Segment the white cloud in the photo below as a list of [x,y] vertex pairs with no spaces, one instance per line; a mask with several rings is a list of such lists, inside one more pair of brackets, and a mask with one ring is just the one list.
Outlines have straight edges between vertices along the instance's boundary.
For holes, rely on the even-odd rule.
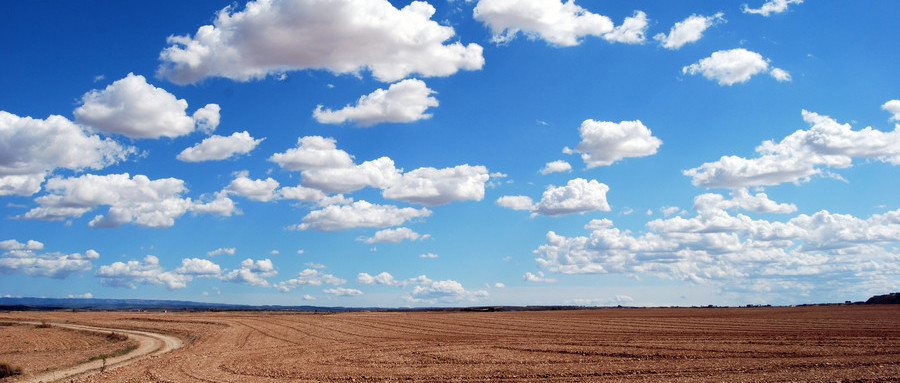
[[248,258],[241,262],[239,269],[235,269],[221,276],[220,279],[230,282],[248,284],[259,287],[270,287],[269,283],[265,278],[271,277],[279,273],[275,269],[270,259],[255,260]]
[[445,204],[456,201],[474,200],[479,202],[484,196],[485,184],[490,178],[487,168],[483,166],[471,166],[467,164],[450,168],[438,169],[430,167],[419,168],[402,174],[400,178],[384,187],[382,195],[386,198],[432,206]]
[[635,11],[633,16],[625,18],[622,25],[616,27],[610,32],[604,34],[602,37],[608,41],[632,44],[637,44],[642,43],[645,39],[645,33],[648,26],[648,20],[645,12],[641,11]]
[[282,168],[286,170],[292,171],[316,169],[345,168],[354,165],[352,157],[346,152],[336,148],[336,140],[332,138],[326,138],[319,136],[307,136],[298,138],[297,147],[290,149],[283,153],[276,153],[271,156],[269,160],[276,163]]
[[712,16],[692,15],[684,20],[676,23],[670,30],[668,35],[661,33],[654,36],[655,40],[659,41],[661,46],[667,49],[676,50],[680,48],[685,44],[697,41],[702,37],[704,31],[710,27],[720,23],[726,22],[723,17],[723,13],[720,12]]
[[760,8],[752,9],[746,4],[743,5],[743,13],[758,14],[767,17],[773,14],[781,13],[787,10],[790,4],[802,4],[804,0],[770,0],[763,4]]
[[215,250],[206,252],[207,257],[212,257],[222,255],[234,255],[236,252],[236,248],[232,247],[233,248],[219,248]]
[[758,193],[752,196],[746,188],[731,190],[731,195],[732,199],[726,200],[722,195],[713,193],[708,193],[697,196],[694,201],[694,210],[700,211],[715,210],[727,210],[738,209],[760,213],[794,213],[797,209],[796,205],[785,203],[778,203],[769,199],[766,193]]
[[780,68],[774,68],[770,71],[770,75],[778,81],[781,82],[787,81],[791,81],[792,79],[791,75],[786,71]]
[[359,273],[357,277],[357,282],[361,284],[370,285],[376,284],[381,285],[395,286],[396,285],[403,285],[405,282],[397,281],[389,272],[382,272],[375,276],[373,276],[367,273]]
[[496,203],[500,206],[511,209],[516,210],[523,210],[530,211],[534,210],[535,206],[533,201],[530,197],[526,196],[520,196],[502,196],[497,199]]
[[194,258],[187,259],[182,259],[182,265],[174,270],[175,273],[197,277],[211,277],[220,275],[222,271],[220,266],[206,259]]
[[361,237],[356,240],[371,244],[374,243],[383,243],[387,242],[392,243],[398,243],[404,240],[415,241],[430,238],[429,234],[421,235],[406,227],[401,227],[394,229],[386,229],[376,232],[372,237],[366,238]]
[[84,299],[89,299],[93,298],[93,294],[89,292],[86,293],[82,294],[69,294],[68,293],[67,298]]
[[165,271],[159,264],[159,259],[153,255],[148,255],[141,261],[134,260],[126,262],[114,262],[113,264],[101,266],[95,274],[100,280],[102,284],[114,287],[124,287],[135,289],[137,284],[148,284],[165,286],[169,291],[186,287],[186,283],[192,280],[193,276],[174,272]]
[[558,281],[555,279],[546,277],[543,272],[539,272],[536,274],[530,272],[526,272],[523,277],[524,280],[528,282],[539,283],[554,283]]
[[845,168],[852,166],[853,157],[884,161],[895,165],[900,164],[900,133],[896,129],[891,132],[882,132],[869,127],[855,132],[849,124],[840,124],[829,117],[803,110],[802,114],[804,121],[812,125],[809,130],[798,130],[777,143],[773,141],[766,141],[756,148],[759,157],[749,159],[735,156],[723,156],[719,161],[706,163],[698,167],[684,171],[684,174],[692,178],[692,183],[697,186],[708,187],[742,188],[750,186],[775,185],[786,182],[802,182],[823,172],[822,167]]
[[78,217],[102,205],[110,206],[106,215],[97,215],[88,223],[92,227],[116,227],[126,223],[135,223],[142,226],[155,227],[169,227],[174,224],[174,220],[190,210],[228,215],[232,212],[227,209],[228,201],[216,199],[214,205],[196,204],[188,198],[180,197],[187,191],[182,180],[172,178],[152,180],[143,175],[136,175],[132,178],[128,173],[101,176],[89,174],[74,178],[54,178],[47,181],[46,188],[49,193],[34,199],[40,206],[33,208],[20,217],[26,219],[53,220]]
[[82,128],[63,117],[54,115],[44,120],[18,116],[4,111],[0,111],[0,177],[0,196],[9,195],[29,196],[40,191],[44,179],[56,169],[66,169],[78,171],[85,169],[101,169],[124,160],[130,155],[135,153],[135,148],[123,146],[110,139],[88,134]]
[[203,200],[207,200],[205,196],[201,196],[201,201],[194,201],[190,210],[195,213],[214,214],[222,216],[230,216],[233,214],[240,214],[241,212],[236,207],[234,201],[229,198],[228,197],[226,192],[218,192],[214,194],[215,199],[204,203]]
[[358,190],[366,187],[385,188],[398,180],[400,176],[400,170],[396,168],[393,160],[387,157],[381,157],[374,160],[366,161],[358,165],[353,165],[345,167],[335,167],[303,170],[302,175],[303,185],[332,193],[346,193]]
[[440,257],[436,254],[432,253],[424,253],[419,255],[420,258],[432,259]]
[[891,118],[892,121],[900,121],[900,100],[891,100],[882,105],[882,109],[883,109],[893,114]]
[[30,276],[45,277],[63,279],[72,274],[89,270],[92,266],[91,260],[99,258],[99,254],[93,250],[88,250],[83,254],[78,253],[66,254],[57,252],[47,253],[37,253],[37,251],[43,250],[44,246],[41,242],[31,240],[21,243],[15,240],[5,240],[0,242],[0,274],[15,274],[20,273]]
[[276,190],[280,184],[276,180],[269,178],[262,180],[252,180],[247,177],[247,172],[241,172],[224,190],[226,193],[239,195],[253,200],[266,202],[277,198]]
[[386,198],[432,206],[458,201],[483,199],[485,184],[490,178],[488,171],[484,166],[461,165],[450,168],[439,169],[428,167],[419,168],[405,173],[396,167],[393,160],[387,157],[382,157],[356,165],[351,155],[337,148],[335,139],[316,136],[300,137],[297,147],[290,149],[283,153],[275,153],[269,159],[286,170],[301,171],[302,186],[332,193],[347,193],[367,187],[382,188],[382,195]]
[[379,205],[370,203],[366,201],[357,201],[347,205],[330,205],[318,210],[311,211],[295,229],[302,230],[336,231],[360,227],[373,227],[380,228],[401,225],[410,219],[429,216],[433,213],[426,208],[416,209],[408,207],[402,208],[390,205]]
[[218,125],[219,115],[219,105],[210,104],[199,110],[192,116],[188,116],[185,112],[188,106],[185,100],[179,99],[165,90],[148,84],[143,76],[130,73],[124,78],[116,81],[103,90],[94,90],[83,95],[81,106],[74,110],[75,121],[103,132],[121,134],[131,138],[145,138],[176,137],[190,134],[198,126],[205,131],[212,131]]
[[655,154],[662,142],[659,138],[653,136],[651,131],[638,120],[632,121],[623,121],[618,123],[588,119],[582,122],[579,130],[582,140],[574,149],[564,148],[563,152],[567,154],[581,153],[581,156],[588,168],[610,165],[615,162],[630,157],[642,157]]
[[255,139],[246,131],[233,133],[231,136],[222,136],[214,135],[203,140],[198,144],[192,147],[187,148],[177,155],[177,159],[186,162],[195,162],[227,159],[239,154],[246,154],[253,150],[264,139]]
[[322,292],[337,297],[349,297],[358,296],[363,294],[363,292],[357,289],[345,288],[340,287],[336,288],[326,289]]
[[567,172],[572,170],[571,164],[563,160],[558,160],[556,161],[548,162],[539,172],[544,175],[552,173],[563,172]]
[[532,39],[540,38],[555,46],[577,46],[583,36],[601,36],[614,31],[614,24],[608,17],[592,13],[577,5],[571,0],[564,3],[559,0],[479,0],[474,10],[474,18],[488,26],[493,34],[493,41],[497,43],[510,42],[520,31]]
[[379,81],[394,82],[415,73],[428,77],[450,75],[462,69],[477,70],[483,66],[482,47],[476,44],[444,43],[456,34],[452,27],[440,25],[431,19],[436,9],[426,2],[416,1],[398,10],[386,0],[295,0],[291,1],[249,1],[241,12],[228,7],[219,12],[213,24],[201,26],[193,36],[169,36],[169,46],[161,52],[158,74],[178,84],[193,83],[207,77],[218,76],[240,81],[247,81],[292,70],[325,69],[335,73],[358,73],[368,68]]
[[606,199],[606,193],[609,189],[608,185],[592,180],[588,181],[581,178],[577,178],[569,181],[566,186],[555,187],[551,186],[543,193],[542,198],[535,206],[534,211],[539,214],[553,216],[577,213],[582,213],[595,210],[610,211],[610,208]]
[[487,298],[489,294],[486,290],[468,290],[464,288],[462,284],[454,280],[434,281],[428,279],[422,276],[419,285],[415,286],[410,294],[403,298],[410,302],[421,302],[433,304],[439,302],[450,303],[463,301],[476,302]]
[[565,186],[548,186],[539,202],[535,203],[528,196],[502,196],[496,201],[498,205],[516,210],[529,210],[534,215],[539,214],[551,216],[556,216],[600,210],[605,211],[611,211],[605,195],[609,189],[607,185],[594,180],[590,181],[580,178],[571,179]]
[[277,283],[274,287],[278,290],[284,292],[288,292],[292,289],[309,285],[310,286],[320,286],[323,284],[328,284],[336,286],[341,285],[346,283],[346,280],[334,276],[334,275],[322,273],[314,268],[308,268],[300,272],[297,277],[289,280]]
[[712,284],[723,289],[836,289],[844,293],[871,279],[897,278],[900,272],[893,249],[900,241],[900,210],[874,215],[866,219],[823,211],[811,215],[801,214],[785,222],[756,220],[742,214],[733,215],[712,206],[705,206],[692,218],[676,217],[654,220],[646,224],[648,231],[639,235],[615,227],[609,219],[594,220],[584,227],[591,233],[581,237],[565,237],[551,231],[547,233],[546,243],[534,251],[539,266],[552,272],[565,273],[590,273],[647,274],[665,278]]
[[321,104],[313,111],[313,116],[319,123],[340,124],[350,120],[363,127],[385,122],[406,123],[429,118],[433,115],[424,113],[430,107],[438,107],[438,100],[431,96],[435,92],[427,87],[424,81],[416,79],[407,79],[392,85],[386,90],[380,88],[367,95],[361,96],[355,106],[348,105],[338,110],[325,109]]
[[708,57],[688,66],[683,67],[682,73],[694,75],[699,73],[708,79],[717,81],[719,85],[728,86],[749,81],[751,77],[759,73],[769,71],[770,75],[779,81],[790,81],[790,74],[782,69],[776,68],[769,69],[769,60],[765,59],[758,53],[741,48],[722,50],[714,52]]

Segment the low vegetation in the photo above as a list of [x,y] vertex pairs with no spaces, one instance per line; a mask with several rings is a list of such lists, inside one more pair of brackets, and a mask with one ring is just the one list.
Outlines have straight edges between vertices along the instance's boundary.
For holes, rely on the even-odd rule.
[[12,365],[8,363],[0,362],[0,378],[4,378],[14,376],[20,375],[24,372],[21,367]]

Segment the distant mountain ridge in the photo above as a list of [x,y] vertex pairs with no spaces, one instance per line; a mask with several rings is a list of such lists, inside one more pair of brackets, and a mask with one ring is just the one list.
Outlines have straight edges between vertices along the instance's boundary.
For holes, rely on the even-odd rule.
[[342,307],[294,306],[248,305],[212,303],[172,300],[122,299],[78,298],[40,298],[26,297],[24,298],[0,298],[0,310],[60,310],[64,309],[71,310],[268,310],[315,311],[341,311],[356,310]]

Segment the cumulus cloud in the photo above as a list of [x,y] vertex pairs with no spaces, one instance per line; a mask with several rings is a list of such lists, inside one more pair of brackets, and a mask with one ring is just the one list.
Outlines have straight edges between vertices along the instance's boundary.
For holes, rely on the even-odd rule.
[[124,160],[136,152],[135,148],[121,145],[111,139],[89,134],[81,127],[61,116],[54,115],[42,120],[29,117],[22,117],[0,110],[0,170],[0,196],[11,195],[29,196],[39,192],[46,177],[56,169],[67,169],[77,171],[85,169],[101,169]]
[[540,171],[540,173],[545,175],[547,174],[561,172],[567,172],[572,170],[571,164],[563,160],[558,160],[556,161],[548,162]]
[[438,169],[430,167],[420,168],[404,173],[393,182],[384,187],[382,195],[386,198],[430,206],[441,205],[456,201],[474,200],[479,201],[484,197],[485,184],[490,178],[487,168],[483,166],[471,166],[467,164],[450,168]]
[[83,95],[80,106],[74,110],[75,121],[97,130],[108,133],[121,134],[131,138],[145,138],[176,137],[186,135],[192,132],[198,127],[202,130],[210,132],[218,125],[220,107],[215,104],[209,104],[195,112],[193,116],[186,115],[187,102],[174,96],[165,90],[148,84],[143,76],[129,73],[126,77],[114,82],[103,90],[94,90]]
[[336,288],[326,289],[322,292],[337,297],[349,297],[358,296],[363,294],[363,292],[357,289],[345,288],[340,287]]
[[212,257],[222,255],[234,255],[236,252],[236,248],[231,247],[233,248],[218,248],[218,249],[207,252],[207,257]]
[[276,191],[280,184],[275,180],[271,178],[256,180],[250,179],[247,172],[242,172],[223,190],[229,194],[239,195],[253,200],[266,202],[277,198]]
[[609,189],[607,185],[594,180],[589,181],[581,178],[577,178],[569,181],[566,186],[555,187],[550,185],[544,192],[541,200],[534,207],[534,212],[544,215],[555,216],[599,210],[604,211],[610,211],[609,205],[606,199],[606,194]]
[[190,198],[183,198],[182,195],[187,191],[182,180],[173,178],[151,180],[143,175],[136,175],[132,178],[128,173],[101,176],[90,174],[73,178],[53,178],[47,181],[46,188],[49,193],[34,199],[39,205],[19,217],[24,219],[55,220],[78,217],[103,205],[110,206],[106,214],[95,216],[88,224],[92,227],[116,227],[126,223],[133,223],[143,226],[162,228],[172,226],[175,219],[191,210],[226,215],[231,214],[231,210],[226,210],[229,201],[218,199],[212,205],[192,202]]
[[579,130],[582,140],[574,149],[564,148],[563,152],[567,154],[581,153],[581,156],[588,168],[610,165],[615,162],[630,157],[642,157],[655,154],[662,142],[659,138],[653,136],[651,131],[638,120],[632,121],[623,121],[619,123],[589,119],[582,122]]
[[590,181],[580,178],[570,180],[565,186],[548,186],[539,202],[535,203],[528,196],[503,196],[496,201],[498,205],[516,210],[530,210],[534,215],[538,214],[552,216],[556,216],[600,210],[605,211],[611,211],[605,195],[609,189],[607,185],[594,180]]
[[723,156],[718,161],[705,163],[699,167],[684,171],[684,174],[692,178],[692,183],[697,186],[710,187],[739,188],[764,185],[774,185],[786,182],[803,182],[815,175],[821,174],[824,168],[846,168],[852,166],[853,158],[861,158],[882,161],[895,165],[900,164],[900,131],[884,132],[869,127],[855,132],[849,124],[840,124],[832,118],[803,110],[802,115],[804,120],[812,126],[807,130],[798,130],[778,142],[766,141],[756,148],[759,157],[749,159],[735,156]]
[[531,197],[525,196],[520,196],[502,196],[497,199],[496,203],[500,206],[511,209],[516,210],[523,210],[530,211],[534,210],[534,203]]
[[583,36],[601,36],[615,31],[613,23],[608,17],[590,12],[570,1],[564,3],[559,0],[479,0],[474,10],[474,18],[489,27],[493,34],[493,42],[504,43],[511,41],[520,31],[532,39],[540,38],[555,46],[577,46]]
[[247,284],[259,287],[270,287],[269,282],[264,278],[272,277],[278,273],[270,259],[255,260],[248,258],[241,262],[239,269],[234,269],[219,278],[227,282]]
[[390,205],[379,205],[370,203],[366,201],[357,201],[347,205],[330,205],[318,210],[311,211],[308,215],[304,217],[301,224],[296,225],[295,229],[302,230],[335,231],[361,227],[373,227],[380,228],[401,225],[410,219],[429,216],[433,213],[426,208],[417,209],[408,207],[402,208]]
[[218,160],[224,160],[235,156],[239,154],[246,154],[253,150],[264,139],[255,139],[246,131],[233,133],[231,136],[222,136],[214,135],[203,140],[199,144],[185,149],[177,155],[177,159],[186,162],[194,162]]
[[604,34],[602,37],[608,41],[632,44],[637,44],[642,43],[645,39],[645,33],[648,26],[648,20],[645,12],[641,11],[635,11],[633,16],[625,18],[622,25],[616,27],[610,32]]
[[543,272],[539,272],[536,274],[527,271],[523,277],[523,279],[528,282],[541,283],[555,283],[556,279],[546,277]]
[[222,271],[220,266],[207,259],[195,258],[191,258],[187,259],[182,259],[182,263],[180,267],[177,268],[173,271],[178,274],[196,277],[211,277],[220,275]]
[[667,49],[676,50],[689,43],[697,41],[702,37],[704,31],[710,27],[720,23],[726,22],[721,12],[720,12],[711,16],[693,15],[682,21],[676,23],[670,30],[668,34],[660,33],[654,36],[655,40],[659,41],[661,46]]
[[[102,284],[113,287],[124,287],[135,289],[137,284],[145,284],[165,286],[169,290],[184,288],[188,282],[192,280],[194,276],[210,276],[209,272],[214,268],[217,272],[219,267],[211,262],[201,259],[183,260],[182,267],[184,271],[196,272],[196,274],[181,274],[177,272],[166,271],[160,266],[158,257],[147,255],[142,261],[133,260],[126,262],[115,262],[110,265],[101,266],[95,274]],[[194,261],[206,261],[198,263]]]
[[410,229],[405,227],[401,227],[394,229],[386,229],[376,232],[373,236],[368,238],[361,237],[357,239],[369,244],[376,243],[398,243],[404,240],[415,241],[430,238],[430,234],[421,235]]
[[274,153],[269,160],[278,163],[284,170],[301,171],[302,186],[330,193],[347,193],[367,187],[381,188],[384,198],[432,206],[458,201],[483,199],[485,184],[490,178],[488,171],[484,166],[461,165],[450,168],[439,169],[428,167],[419,168],[405,173],[396,167],[392,159],[384,157],[356,164],[350,154],[337,148],[335,139],[316,136],[300,137],[297,146],[282,153]]
[[892,121],[900,121],[900,100],[891,100],[882,105],[882,109],[883,109],[893,114],[891,118]]
[[763,193],[758,193],[752,196],[746,188],[741,188],[732,191],[730,200],[719,194],[712,193],[708,193],[695,197],[694,210],[700,211],[717,210],[732,210],[737,209],[759,213],[794,213],[797,209],[796,205],[787,203],[778,203],[768,198],[767,194]]
[[459,302],[463,301],[476,302],[487,298],[490,294],[485,290],[468,290],[460,283],[454,280],[434,281],[422,276],[418,280],[419,284],[414,287],[410,294],[403,298],[409,302],[434,304],[438,302],[447,303]]
[[773,14],[781,13],[787,10],[790,4],[802,4],[804,0],[770,0],[763,4],[760,8],[752,9],[746,4],[743,5],[743,13],[758,14],[767,17]]
[[92,266],[91,260],[99,258],[99,253],[93,250],[87,250],[84,254],[78,253],[65,254],[57,252],[45,253],[39,253],[44,247],[43,243],[33,240],[29,240],[24,243],[13,240],[5,240],[0,242],[0,273],[7,274],[24,274],[30,276],[45,277],[63,279],[72,274],[89,270]]
[[335,139],[318,136],[307,136],[298,138],[297,146],[282,153],[276,153],[271,156],[269,160],[276,163],[283,169],[293,171],[315,169],[342,168],[354,165],[352,157],[346,152],[337,148]]
[[310,286],[320,286],[323,284],[328,284],[336,286],[341,285],[346,283],[346,280],[338,278],[333,275],[320,272],[314,268],[308,268],[298,273],[297,277],[286,281],[280,282],[274,285],[274,288],[282,292],[288,292],[293,289],[309,285]]
[[259,79],[271,74],[294,70],[323,69],[336,73],[358,73],[367,69],[380,81],[393,82],[415,73],[426,77],[450,75],[460,70],[477,70],[483,66],[482,47],[476,44],[444,43],[455,35],[454,29],[430,19],[436,9],[426,2],[415,1],[398,10],[386,0],[284,0],[280,1],[251,1],[239,12],[228,6],[219,12],[212,25],[204,25],[192,36],[169,36],[169,46],[161,52],[158,74],[178,84],[193,83],[207,77],[224,77],[239,81]]
[[727,288],[757,283],[759,289],[777,289],[781,286],[846,289],[872,278],[896,278],[900,273],[893,249],[900,240],[900,210],[874,215],[866,219],[823,211],[811,215],[801,214],[786,221],[755,220],[743,214],[734,215],[714,204],[701,204],[707,197],[699,196],[696,203],[702,205],[696,216],[688,218],[679,216],[647,222],[647,233],[637,234],[617,228],[607,219],[593,220],[585,226],[589,236],[567,237],[551,231],[547,233],[546,243],[534,251],[538,265],[549,271],[568,274],[587,273],[647,274],[665,278],[712,284]]
[[405,282],[397,281],[389,272],[383,272],[373,276],[367,273],[359,273],[357,277],[357,282],[361,284],[370,285],[376,284],[381,285],[386,285],[390,286],[401,285],[405,284]]
[[719,85],[728,86],[749,81],[751,77],[757,74],[768,71],[772,77],[779,81],[790,81],[790,74],[782,69],[778,68],[769,69],[769,60],[765,59],[758,53],[741,48],[722,50],[714,52],[708,57],[688,66],[683,67],[682,72],[690,75],[702,74],[705,78],[717,81]]
[[356,104],[352,106],[348,105],[338,110],[328,109],[319,104],[312,114],[319,123],[336,124],[352,121],[358,125],[364,127],[386,122],[401,123],[406,123],[429,118],[433,115],[424,112],[430,107],[438,107],[438,100],[431,96],[435,92],[427,87],[424,81],[416,79],[408,79],[391,85],[387,90],[380,88],[369,94],[360,97]]

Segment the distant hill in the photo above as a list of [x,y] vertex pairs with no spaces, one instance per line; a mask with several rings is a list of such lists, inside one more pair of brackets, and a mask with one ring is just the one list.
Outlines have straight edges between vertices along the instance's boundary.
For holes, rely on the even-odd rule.
[[163,310],[174,311],[244,310],[269,310],[278,311],[282,310],[299,311],[329,311],[333,312],[355,310],[341,307],[296,306],[242,305],[170,300],[117,299],[75,298],[0,298],[0,310],[12,311],[47,310],[144,310],[159,311]]
[[868,304],[900,304],[900,293],[894,292],[896,293],[891,293],[887,294],[874,296],[868,299],[865,303]]

